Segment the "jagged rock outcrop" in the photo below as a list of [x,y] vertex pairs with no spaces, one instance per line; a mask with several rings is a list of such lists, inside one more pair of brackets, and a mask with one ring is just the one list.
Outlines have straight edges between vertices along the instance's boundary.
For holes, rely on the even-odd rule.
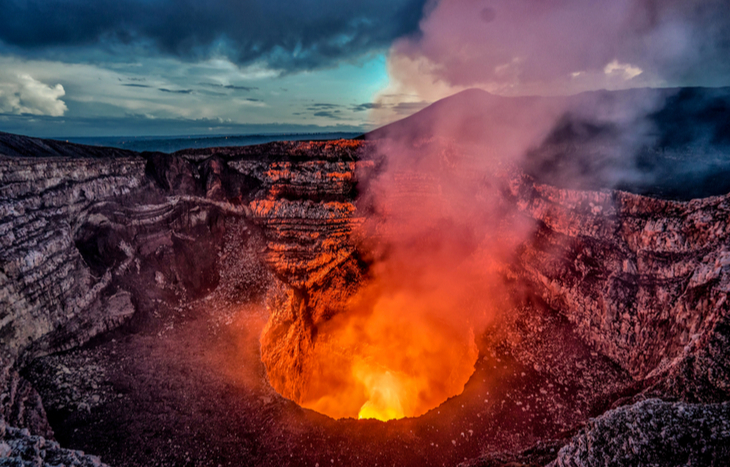
[[661,393],[692,401],[727,400],[730,384],[727,347],[727,323],[730,313],[727,297],[730,290],[730,225],[727,221],[730,204],[729,196],[681,202],[653,199],[622,192],[586,192],[556,189],[523,179],[513,183],[513,193],[521,210],[540,223],[532,241],[525,244],[520,253],[519,276],[552,307],[566,316],[585,339],[628,371],[636,378],[656,383]]
[[42,436],[32,435],[28,429],[21,429],[5,425],[4,421],[0,420],[0,464],[9,466],[28,467],[49,467],[62,465],[72,467],[106,467],[98,457],[76,450],[64,449],[55,441],[46,439]]
[[529,449],[518,453],[504,452],[491,454],[460,464],[460,467],[506,467],[517,466],[586,467],[611,465],[624,466],[644,465],[661,466],[724,466],[730,462],[730,403],[704,404],[671,403],[656,399],[649,399],[611,410],[591,420],[574,436],[566,442],[562,440],[542,442]]
[[[301,143],[295,146],[287,160],[267,162],[240,160],[228,162],[231,167],[255,177],[261,182],[262,192],[250,204],[254,222],[262,228],[267,241],[266,260],[272,269],[291,289],[273,305],[271,318],[262,335],[262,360],[266,365],[270,383],[284,396],[299,402],[307,378],[312,372],[307,358],[311,351],[316,328],[343,310],[347,298],[355,293],[361,281],[362,269],[352,236],[353,232],[363,221],[354,204],[359,181],[374,169],[373,161],[361,160],[364,144],[343,141],[330,143]],[[318,154],[312,161],[311,153]]]
[[653,398],[630,406],[620,407],[592,420],[565,446],[558,452],[557,459],[549,464],[550,467],[564,467],[620,465],[703,466],[725,466],[730,462],[730,403],[710,404],[667,403]]

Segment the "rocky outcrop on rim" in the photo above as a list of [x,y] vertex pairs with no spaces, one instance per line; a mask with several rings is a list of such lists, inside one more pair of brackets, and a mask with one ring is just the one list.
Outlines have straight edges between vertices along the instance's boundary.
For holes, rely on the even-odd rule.
[[520,253],[519,274],[549,305],[567,317],[584,339],[650,387],[647,391],[688,401],[727,401],[730,385],[727,322],[730,317],[730,306],[727,301],[730,290],[730,195],[680,202],[654,199],[617,191],[600,193],[558,189],[534,183],[526,179],[513,183],[513,193],[520,209],[539,222],[533,241],[524,245]]
[[549,466],[558,467],[612,465],[653,465],[718,466],[727,465],[730,460],[730,404],[700,404],[670,403],[655,399],[649,399],[630,406],[620,407],[588,422],[585,427],[558,452],[557,457]]

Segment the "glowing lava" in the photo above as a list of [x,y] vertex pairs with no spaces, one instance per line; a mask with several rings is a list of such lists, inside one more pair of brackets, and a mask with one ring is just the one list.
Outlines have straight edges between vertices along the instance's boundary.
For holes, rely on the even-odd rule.
[[318,330],[317,342],[310,360],[312,375],[300,401],[301,405],[337,418],[350,418],[387,420],[419,416],[436,407],[450,397],[460,394],[473,371],[478,354],[471,328],[457,319],[458,314],[443,311],[458,306],[438,289],[426,290],[402,290],[397,293],[384,293],[376,287],[366,288],[352,307],[352,312],[337,316]]
[[[478,356],[475,337],[496,315],[504,299],[501,263],[494,258],[511,251],[498,236],[502,223],[489,187],[473,177],[447,177],[453,154],[432,153],[427,161],[442,178],[433,177],[431,172],[399,172],[371,189],[379,195],[373,216],[351,236],[358,253],[305,290],[292,290],[273,304],[271,317],[262,335],[262,360],[266,366],[269,382],[281,394],[302,406],[338,419],[343,418],[390,420],[422,415],[462,392],[473,373]],[[408,187],[419,187],[411,195]]]
[[369,399],[361,408],[358,414],[358,419],[376,419],[384,421],[402,418],[405,416],[400,399],[406,392],[398,377],[387,370],[379,372],[368,367],[356,365],[354,369],[355,376],[366,386]]

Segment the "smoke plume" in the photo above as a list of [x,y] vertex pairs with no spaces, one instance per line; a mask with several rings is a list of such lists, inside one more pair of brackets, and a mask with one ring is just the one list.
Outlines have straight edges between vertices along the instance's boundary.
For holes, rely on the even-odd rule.
[[[342,355],[334,369],[322,373],[341,375],[334,395],[328,386],[305,404],[332,415],[387,419],[419,415],[462,391],[477,356],[475,336],[511,305],[504,276],[519,245],[529,240],[536,228],[510,196],[510,180],[527,170],[534,178],[566,187],[594,189],[654,184],[656,173],[639,170],[639,155],[659,146],[671,129],[661,115],[681,93],[678,89],[612,91],[649,86],[718,84],[728,76],[729,35],[721,1],[701,2],[625,0],[594,2],[575,0],[444,0],[428,4],[419,35],[396,42],[389,56],[390,85],[373,108],[375,118],[389,118],[388,111],[406,98],[413,102],[430,101],[458,92],[406,119],[384,127],[370,134],[383,157],[381,171],[360,199],[360,208],[373,213],[361,234],[360,249],[369,253],[370,278],[351,302],[351,311],[337,316],[319,334],[319,359],[325,368],[328,355]],[[347,400],[342,394],[357,394]]]
[[383,94],[399,91],[433,100],[469,87],[478,87],[500,95],[564,95],[599,89],[621,89],[646,86],[715,86],[727,84],[730,66],[726,59],[730,50],[730,19],[724,13],[728,4],[720,0],[698,2],[686,1],[623,0],[590,2],[575,0],[444,0],[430,4],[420,24],[421,35],[408,37],[395,43],[390,52],[389,67],[393,87]]

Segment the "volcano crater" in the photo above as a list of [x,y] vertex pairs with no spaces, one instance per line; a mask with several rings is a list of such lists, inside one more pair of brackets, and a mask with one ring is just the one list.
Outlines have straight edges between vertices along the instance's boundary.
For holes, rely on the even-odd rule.
[[[729,197],[720,196],[688,201],[666,201],[618,191],[590,192],[551,187],[515,170],[501,174],[501,203],[515,207],[508,215],[526,221],[532,229],[505,263],[489,265],[500,279],[501,299],[489,301],[489,319],[471,327],[475,354],[461,388],[417,416],[384,422],[347,416],[333,418],[300,406],[312,379],[320,375],[310,362],[315,348],[326,339],[326,324],[351,308],[354,298],[373,277],[373,266],[384,252],[361,241],[362,232],[372,235],[373,206],[361,202],[383,169],[381,157],[372,142],[273,143],[262,146],[181,151],[172,155],[109,151],[51,141],[30,158],[18,148],[38,147],[38,140],[1,134],[5,154],[2,158],[4,220],[14,234],[3,237],[3,302],[12,313],[3,328],[5,393],[2,401],[8,447],[31,445],[40,437],[50,441],[25,457],[70,458],[93,463],[92,452],[109,465],[514,465],[572,465],[609,454],[599,442],[586,448],[586,440],[619,439],[618,428],[631,421],[633,432],[673,447],[672,456],[702,465],[728,458],[728,361]],[[649,462],[668,453],[613,445],[609,453],[626,461]],[[398,196],[424,196],[423,178],[409,177]]]

